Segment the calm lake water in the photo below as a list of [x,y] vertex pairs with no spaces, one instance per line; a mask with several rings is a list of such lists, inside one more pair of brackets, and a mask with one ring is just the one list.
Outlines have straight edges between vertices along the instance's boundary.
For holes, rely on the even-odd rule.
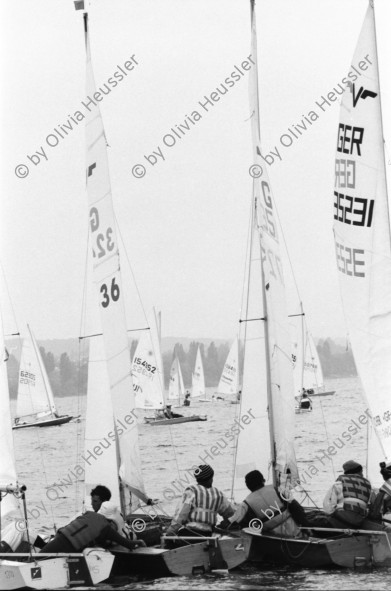
[[[329,380],[327,386],[337,392],[334,396],[314,398],[314,412],[296,416],[296,450],[300,474],[312,500],[321,506],[325,492],[342,470],[342,465],[346,460],[354,459],[366,465],[366,426],[359,422],[366,409],[357,378]],[[57,427],[17,430],[15,434],[17,465],[20,482],[26,484],[28,506],[33,516],[29,524],[35,529],[64,525],[80,510],[83,487],[72,474],[83,450],[84,418],[79,422]],[[208,414],[208,421],[158,427],[140,424],[140,448],[146,490],[151,497],[161,499],[161,508],[171,515],[183,489],[178,477],[186,478],[185,473],[192,465],[205,462],[205,455],[235,420],[238,406],[225,403],[210,403],[194,402],[183,414]],[[271,570],[258,570],[251,566],[246,566],[228,575],[211,575],[144,580],[135,578],[124,579],[121,588],[130,589],[274,589],[375,589],[390,589],[391,569],[369,572],[310,570],[282,567]],[[230,497],[233,468],[233,442],[228,442],[227,447],[208,461],[215,470],[215,484]],[[58,400],[59,412],[84,415],[85,399],[74,396]],[[357,431],[347,443],[342,435],[350,426]],[[326,457],[324,453],[331,444],[336,448],[335,455]],[[61,484],[60,488],[53,490],[54,483]]]

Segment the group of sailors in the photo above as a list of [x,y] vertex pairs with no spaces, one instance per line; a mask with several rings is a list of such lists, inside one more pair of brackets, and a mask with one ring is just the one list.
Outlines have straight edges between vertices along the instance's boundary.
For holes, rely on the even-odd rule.
[[[391,462],[380,464],[384,483],[377,493],[372,488],[368,479],[364,477],[362,465],[353,460],[343,463],[343,474],[339,476],[327,492],[324,499],[323,510],[305,511],[298,501],[281,493],[272,485],[266,485],[263,475],[257,470],[250,471],[245,477],[245,483],[250,492],[239,505],[234,506],[219,489],[213,486],[214,471],[210,465],[199,466],[194,473],[196,484],[187,487],[166,534],[168,536],[179,536],[210,535],[216,528],[219,515],[224,519],[217,527],[219,532],[251,526],[255,523],[254,527],[259,530],[288,538],[305,536],[306,529],[318,527],[359,529],[390,530],[384,523],[391,522],[384,516],[391,511]],[[177,545],[176,540],[171,540],[170,545]]]
[[[364,477],[362,465],[351,459],[343,464],[343,474],[339,476],[326,493],[323,504],[323,510],[306,511],[292,496],[282,493],[272,485],[267,485],[261,472],[253,470],[246,474],[244,481],[250,493],[237,506],[230,502],[221,490],[213,486],[214,470],[210,465],[200,465],[194,472],[195,483],[185,488],[181,501],[165,534],[168,538],[164,544],[168,548],[186,543],[181,536],[210,536],[213,532],[228,533],[232,530],[253,526],[265,533],[291,538],[305,537],[308,530],[315,527],[381,530],[391,531],[386,524],[391,522],[386,516],[391,513],[391,463],[380,463],[384,483],[377,492],[373,491],[370,481]],[[69,553],[80,552],[88,546],[97,545],[108,548],[115,543],[131,550],[145,545],[145,541],[136,538],[115,504],[111,502],[111,492],[106,486],[98,485],[91,492],[91,510],[79,515],[67,525],[59,529],[54,537],[48,543],[38,537],[34,544],[43,553]],[[147,504],[155,504],[150,499]],[[9,551],[16,550],[10,546]]]

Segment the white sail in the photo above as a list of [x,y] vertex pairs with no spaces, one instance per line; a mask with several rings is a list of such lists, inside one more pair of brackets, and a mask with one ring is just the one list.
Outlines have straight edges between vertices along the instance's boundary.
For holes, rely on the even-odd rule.
[[170,373],[170,378],[168,396],[168,400],[180,402],[184,395],[184,386],[182,374],[180,364],[176,354],[172,363]]
[[[87,59],[86,84],[87,97],[91,98],[86,119],[86,171],[90,228],[92,241],[93,275],[99,306],[108,371],[111,396],[121,461],[120,472],[122,486],[135,494],[140,498],[145,498],[138,444],[138,431],[136,422],[125,425],[128,417],[133,416],[135,404],[131,373],[131,367],[120,268],[119,250],[111,192],[105,135],[99,105],[91,100],[96,90],[92,67],[86,14],[84,14]],[[129,510],[123,506],[127,499],[122,504],[123,510]]]
[[[291,339],[285,301],[285,290],[281,263],[279,239],[275,209],[266,167],[261,159],[257,67],[250,71],[250,103],[253,145],[254,178],[253,183],[253,205],[248,290],[245,324],[245,355],[240,420],[250,409],[256,418],[239,432],[235,465],[235,497],[244,490],[243,475],[249,469],[260,469],[267,479],[279,484],[288,473],[294,483],[298,477],[294,448],[294,390],[291,358]],[[256,26],[253,2],[251,8],[252,33],[251,56],[257,56]],[[275,470],[270,471],[271,464]]]
[[[335,170],[334,211],[334,232],[338,273],[345,315],[356,365],[373,419],[373,424],[383,450],[383,457],[377,460],[391,459],[391,254],[389,211],[385,171],[378,65],[373,7],[369,4],[354,56],[351,69],[346,80],[347,86],[342,98],[338,131]],[[360,61],[363,66],[358,78],[356,66]]]
[[192,375],[192,390],[191,397],[193,398],[206,395],[205,386],[204,370],[203,365],[200,347],[198,346],[196,359],[194,371]]
[[305,390],[313,389],[315,394],[324,391],[324,381],[322,369],[314,340],[311,334],[307,329],[303,316],[301,315],[291,320],[293,350],[292,357],[294,380],[294,388],[295,396],[301,395],[303,387]]
[[141,336],[135,352],[131,369],[135,396],[135,404],[137,408],[150,409],[162,409],[164,406],[164,382],[162,362],[160,348],[159,327],[154,310],[150,322],[150,329],[143,332]]
[[[112,500],[119,508],[120,504],[119,487],[119,469],[120,463],[117,450],[113,410],[111,402],[109,378],[108,379],[106,356],[102,337],[98,335],[91,338],[89,345],[87,401],[84,456],[87,460],[85,464],[85,499],[86,509],[90,511],[90,490],[99,484],[103,484],[109,488],[112,494]],[[101,450],[98,454],[94,453],[98,446]]]
[[[8,358],[8,354],[5,347],[2,322],[2,318],[0,314],[0,447],[1,451],[0,474],[0,487],[17,486],[17,480],[11,420],[10,406],[6,362]],[[0,505],[1,515],[1,540],[4,536],[10,525],[18,520],[22,519],[22,515],[18,499],[11,493],[3,495]]]
[[237,395],[239,388],[239,345],[237,337],[231,347],[222,372],[218,387],[218,393],[221,395],[226,394],[233,395]]
[[52,390],[48,378],[39,349],[32,332],[27,324],[27,333],[24,339],[22,348],[19,372],[18,394],[17,403],[16,422],[20,419],[29,422],[35,422],[37,419],[53,415],[56,411]]

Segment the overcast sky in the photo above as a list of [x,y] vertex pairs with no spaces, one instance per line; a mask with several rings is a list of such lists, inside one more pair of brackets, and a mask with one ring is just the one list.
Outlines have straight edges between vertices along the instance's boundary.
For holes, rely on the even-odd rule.
[[[251,193],[251,136],[248,100],[248,72],[208,111],[199,105],[250,55],[250,13],[248,0],[92,0],[90,4],[90,32],[95,79],[98,88],[133,56],[138,65],[100,103],[108,144],[114,206],[126,252],[122,251],[122,265],[127,293],[128,329],[145,325],[142,309],[133,286],[127,258],[131,265],[146,312],[154,305],[163,311],[163,336],[234,338],[238,324]],[[80,122],[52,148],[45,138],[70,119],[85,100],[85,56],[81,10],[75,13],[72,0],[18,0],[1,4],[3,56],[2,139],[1,258],[19,329],[28,321],[39,338],[77,337],[80,329],[87,234],[87,200],[85,192],[84,124]],[[309,325],[315,336],[344,336],[345,330],[339,297],[332,231],[333,199],[333,167],[339,111],[338,101],[323,110],[315,103],[337,86],[349,69],[367,6],[367,0],[257,0],[258,60],[263,153],[278,147],[282,159],[269,167],[273,190]],[[375,1],[386,142],[390,137],[390,102],[391,8],[389,0]],[[281,146],[280,137],[315,109],[320,117],[288,147]],[[182,123],[185,131],[170,148],[162,140]],[[4,321],[7,332],[16,329],[8,305],[4,304]],[[43,148],[47,157],[35,165],[27,158]],[[27,165],[30,173],[23,179],[14,175],[17,165]],[[163,154],[153,167],[145,157],[160,149]],[[137,179],[131,172],[138,163],[145,167],[146,176]],[[187,117],[196,110],[203,116],[193,124]]]

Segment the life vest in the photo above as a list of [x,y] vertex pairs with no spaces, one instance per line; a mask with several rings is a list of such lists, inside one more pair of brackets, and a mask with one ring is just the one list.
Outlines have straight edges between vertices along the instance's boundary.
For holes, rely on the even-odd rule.
[[255,491],[254,491],[246,497],[245,502],[250,508],[256,517],[265,523],[271,521],[280,521],[280,519],[276,519],[283,513],[285,507],[283,501],[280,499],[272,485],[267,485]]
[[88,511],[78,517],[65,527],[59,529],[58,532],[65,536],[75,549],[77,551],[81,550],[91,544],[100,535],[102,531],[108,524],[108,520],[102,515],[93,511]]
[[366,478],[358,474],[345,474],[339,476],[336,480],[341,482],[343,487],[343,510],[352,511],[361,515],[364,517],[367,515],[367,507],[371,492],[371,484]]
[[382,520],[383,514],[387,512],[387,506],[386,506],[391,499],[391,478],[381,486],[377,495],[372,504],[370,509],[369,518],[375,521],[381,522]]
[[201,485],[192,485],[187,488],[195,494],[194,506],[190,512],[189,521],[191,522],[195,522],[212,526],[216,525],[218,516],[218,512],[224,495],[215,487],[207,488]]
[[262,530],[264,533],[274,531],[272,533],[290,537],[295,537],[299,535],[300,531],[289,511],[285,508],[285,504],[280,498],[272,485],[267,485],[257,490],[246,497],[245,502],[250,509],[250,513],[262,522],[263,525]]

